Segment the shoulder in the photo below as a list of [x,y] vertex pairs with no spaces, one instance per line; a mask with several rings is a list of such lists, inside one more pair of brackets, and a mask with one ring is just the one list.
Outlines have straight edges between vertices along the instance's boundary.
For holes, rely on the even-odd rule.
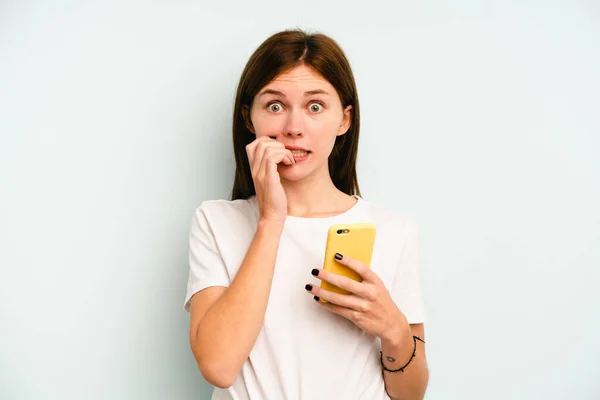
[[255,204],[257,199],[253,196],[247,199],[227,200],[223,199],[205,200],[196,208],[196,214],[202,214],[207,220],[222,219],[234,219],[242,217],[250,217],[254,215],[256,210]]
[[195,211],[196,217],[201,216],[211,222],[224,222],[224,220],[234,220],[254,218],[256,214],[255,200],[255,196],[253,196],[248,199],[240,199],[232,200],[218,199],[206,200],[200,203],[200,204]]

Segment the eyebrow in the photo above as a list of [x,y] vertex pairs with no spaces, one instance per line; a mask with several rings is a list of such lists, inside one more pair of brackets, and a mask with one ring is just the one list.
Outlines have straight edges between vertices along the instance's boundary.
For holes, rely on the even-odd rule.
[[[271,94],[280,96],[286,98],[285,94],[279,91],[271,89],[264,89],[259,95],[259,97],[267,94]],[[316,90],[311,90],[304,93],[305,97],[318,94],[329,95],[329,93],[324,90],[320,89],[314,89]]]

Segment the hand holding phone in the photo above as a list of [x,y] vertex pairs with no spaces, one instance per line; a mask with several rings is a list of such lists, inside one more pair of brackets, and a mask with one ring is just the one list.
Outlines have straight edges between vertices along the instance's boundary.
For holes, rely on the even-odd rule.
[[[340,253],[346,255],[359,261],[370,267],[376,233],[375,225],[371,223],[352,223],[348,224],[339,224],[331,226],[328,231],[324,263],[323,269],[329,272],[344,276],[359,282],[362,282],[362,277],[355,271],[339,263],[335,259],[335,254]],[[321,281],[321,288],[333,292],[341,294],[350,294],[349,292],[334,285],[326,281]]]

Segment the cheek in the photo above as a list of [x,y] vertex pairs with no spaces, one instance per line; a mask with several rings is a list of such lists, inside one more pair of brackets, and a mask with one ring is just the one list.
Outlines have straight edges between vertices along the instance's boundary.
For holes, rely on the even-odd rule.
[[311,138],[314,142],[318,143],[318,147],[326,150],[330,150],[333,146],[335,142],[337,135],[339,126],[335,121],[329,120],[321,120],[315,119],[305,126],[307,133]]
[[309,121],[309,125],[314,131],[326,136],[333,135],[337,135],[340,126],[340,122],[334,113],[330,112],[325,115],[323,115],[313,118]]
[[256,133],[256,137],[267,136],[273,136],[278,134],[282,132],[284,128],[284,120],[281,118],[277,118],[261,116],[255,116],[253,119],[253,123]]

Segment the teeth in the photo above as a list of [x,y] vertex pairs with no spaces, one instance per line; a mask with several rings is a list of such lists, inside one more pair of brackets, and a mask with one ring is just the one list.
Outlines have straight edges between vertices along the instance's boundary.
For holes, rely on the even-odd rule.
[[295,156],[301,157],[306,155],[307,153],[307,151],[297,150],[291,150],[292,155]]

